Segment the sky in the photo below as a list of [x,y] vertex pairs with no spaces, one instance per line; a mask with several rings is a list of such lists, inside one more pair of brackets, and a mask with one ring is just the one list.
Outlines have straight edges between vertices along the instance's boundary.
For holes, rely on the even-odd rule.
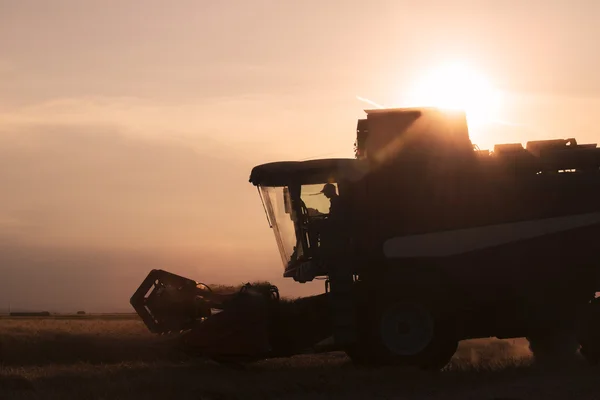
[[225,0],[216,2],[198,1],[0,0],[0,185],[0,312],[9,301],[13,307],[60,310],[129,311],[128,299],[150,268],[162,268],[208,283],[238,283],[267,278],[279,286],[283,295],[301,295],[323,290],[322,282],[302,285],[281,277],[282,265],[255,188],[247,182],[252,166],[265,162],[326,157],[352,157],[356,122],[370,106],[359,97],[387,106],[407,105],[409,89],[431,69],[450,62],[463,62],[486,77],[503,96],[494,121],[471,129],[471,139],[482,148],[492,148],[493,144],[551,138],[575,137],[581,142],[598,142],[597,119],[600,100],[600,57],[595,40],[600,36],[600,3],[592,1],[351,1]]

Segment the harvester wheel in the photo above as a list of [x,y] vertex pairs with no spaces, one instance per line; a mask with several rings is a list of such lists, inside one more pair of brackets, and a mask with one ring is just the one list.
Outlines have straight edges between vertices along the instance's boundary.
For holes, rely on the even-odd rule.
[[412,366],[428,370],[439,370],[446,366],[456,351],[458,344],[450,324],[440,317],[431,312],[429,308],[421,304],[412,302],[397,302],[384,305],[380,310],[371,317],[363,316],[359,326],[359,342],[354,346],[345,351],[354,363],[362,365],[401,365]]
[[525,337],[529,342],[529,348],[533,355],[536,363],[545,364],[565,365],[567,363],[576,361],[577,349],[579,346],[575,337],[575,333],[571,329],[557,330],[550,330],[542,334],[532,335]]

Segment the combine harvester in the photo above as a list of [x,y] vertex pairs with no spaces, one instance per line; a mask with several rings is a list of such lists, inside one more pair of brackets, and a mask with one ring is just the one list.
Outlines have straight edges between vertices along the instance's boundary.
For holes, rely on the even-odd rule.
[[315,348],[344,350],[355,363],[373,365],[400,364],[438,370],[448,363],[461,340],[492,337],[503,338],[527,337],[534,355],[561,356],[572,337],[581,354],[593,365],[600,360],[600,303],[595,297],[600,286],[600,149],[594,144],[578,144],[576,139],[531,141],[526,144],[500,144],[491,151],[480,151],[470,141],[465,113],[426,108],[370,110],[358,122],[354,158],[270,163],[254,167],[249,181],[257,187],[282,258],[285,276],[303,284],[316,278],[326,279],[324,294],[292,301],[280,300],[276,286],[248,284],[234,293],[217,293],[195,281],[160,270],[152,270],[130,301],[152,333],[179,332],[187,350],[218,359],[252,360],[293,355]]

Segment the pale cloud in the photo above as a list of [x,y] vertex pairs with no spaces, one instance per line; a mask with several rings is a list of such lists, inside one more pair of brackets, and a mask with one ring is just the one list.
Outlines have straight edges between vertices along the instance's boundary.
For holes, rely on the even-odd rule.
[[3,200],[0,206],[2,221],[0,232],[6,235],[13,234],[26,242],[36,243],[85,245],[180,246],[195,246],[201,243],[214,247],[222,243],[236,243],[243,247],[257,244],[256,240],[266,245],[266,239],[253,233],[264,218],[259,200],[248,179],[252,164],[234,157],[227,157],[225,149],[214,143],[210,151],[197,151],[181,143],[122,135],[118,129],[92,126],[42,125],[12,130],[0,129],[0,184],[3,188]]
[[21,128],[31,126],[48,125],[89,126],[115,126],[124,134],[155,139],[174,140],[199,150],[209,152],[213,147],[226,146],[226,153],[220,154],[225,158],[241,158],[256,163],[271,161],[278,159],[301,159],[324,153],[352,155],[351,146],[356,118],[352,110],[360,109],[358,100],[350,97],[345,99],[346,104],[351,104],[350,110],[343,110],[341,104],[310,113],[310,109],[322,101],[317,95],[309,101],[296,98],[292,95],[285,96],[251,95],[182,102],[159,101],[133,97],[112,97],[92,96],[80,98],[62,98],[35,104],[7,107],[0,111],[0,123],[5,127]]

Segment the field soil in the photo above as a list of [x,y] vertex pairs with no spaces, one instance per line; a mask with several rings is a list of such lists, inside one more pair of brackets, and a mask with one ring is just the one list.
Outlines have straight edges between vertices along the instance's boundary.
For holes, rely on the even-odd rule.
[[132,316],[105,315],[97,316],[34,318],[0,318],[0,399],[177,399],[323,399],[497,399],[600,399],[600,369],[589,367],[581,360],[569,365],[543,366],[535,363],[524,339],[506,340],[488,339],[463,342],[451,363],[440,373],[429,373],[400,368],[360,368],[353,365],[343,353],[331,353],[262,361],[242,367],[223,366],[208,360],[192,358],[177,351],[168,338],[151,335],[139,320]]

